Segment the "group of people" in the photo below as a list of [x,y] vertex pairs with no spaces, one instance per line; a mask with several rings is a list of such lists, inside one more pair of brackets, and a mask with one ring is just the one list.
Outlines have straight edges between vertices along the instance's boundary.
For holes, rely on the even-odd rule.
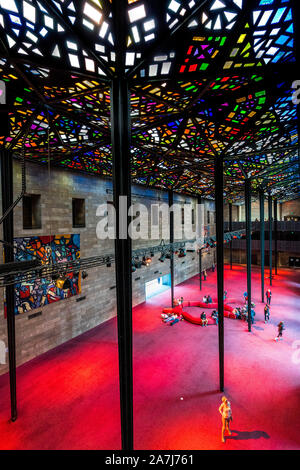
[[[266,292],[265,294],[266,298],[266,303],[264,309],[264,318],[265,324],[269,323],[270,321],[270,313],[272,294],[270,287]],[[243,294],[245,302],[245,307],[241,308],[236,308],[234,311],[237,317],[246,320],[248,320],[247,312],[248,308],[248,293],[246,292]],[[278,334],[276,338],[275,337],[275,341],[282,340],[283,338],[283,331],[285,330],[283,321],[282,322],[281,320],[277,326],[278,330]],[[255,313],[253,309],[251,307],[251,322],[254,323],[254,319]],[[252,303],[252,307],[256,306]]]
[[183,316],[178,314],[169,313],[167,314],[161,314],[162,320],[163,322],[172,326],[177,323],[179,323],[182,319],[183,321]]
[[213,303],[212,299],[210,295],[205,296],[207,295],[205,295],[203,298],[203,303],[209,304]]

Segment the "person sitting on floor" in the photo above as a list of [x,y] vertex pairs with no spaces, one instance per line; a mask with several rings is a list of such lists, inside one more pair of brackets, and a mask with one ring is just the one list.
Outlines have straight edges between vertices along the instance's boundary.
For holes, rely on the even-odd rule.
[[176,317],[178,317],[173,320],[169,322],[170,326],[172,326],[177,323],[181,321],[182,319],[183,321],[183,316],[181,315],[176,315]]
[[211,296],[209,295],[207,298],[207,303],[209,304],[213,303]]
[[205,328],[208,324],[208,320],[205,312],[203,311],[201,314],[201,321],[202,325],[200,326],[205,326]]
[[203,298],[203,303],[208,303],[208,298],[209,297],[205,296]]

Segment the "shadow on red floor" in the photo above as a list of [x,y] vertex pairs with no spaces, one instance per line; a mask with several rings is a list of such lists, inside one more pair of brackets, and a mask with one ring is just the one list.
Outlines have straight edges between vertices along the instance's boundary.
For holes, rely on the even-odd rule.
[[[232,404],[233,411],[232,436],[227,438],[226,444],[221,444],[221,419],[218,410],[222,394],[218,393],[218,330],[215,325],[204,328],[184,322],[171,326],[162,323],[160,316],[162,307],[170,304],[170,293],[166,292],[135,308],[133,314],[134,336],[134,399],[135,449],[300,449],[300,363],[295,341],[300,339],[299,294],[299,271],[281,270],[274,280],[272,289],[271,324],[265,325],[263,321],[263,305],[260,301],[259,269],[253,268],[253,298],[256,303],[256,321],[252,333],[248,333],[246,324],[240,321],[225,319],[225,392]],[[120,431],[116,323],[114,319],[97,328],[41,356],[18,368],[18,390],[19,418],[16,423],[9,423],[9,392],[7,375],[0,377],[0,449],[120,449]],[[207,281],[203,283],[203,291],[199,293],[199,278],[195,277],[176,287],[175,294],[187,300],[199,300],[205,294],[216,295],[216,273],[209,273]],[[225,270],[225,285],[229,296],[241,304],[243,292],[247,289],[245,267],[236,266],[233,271]],[[275,343],[276,326],[281,319],[287,324],[283,342]]]

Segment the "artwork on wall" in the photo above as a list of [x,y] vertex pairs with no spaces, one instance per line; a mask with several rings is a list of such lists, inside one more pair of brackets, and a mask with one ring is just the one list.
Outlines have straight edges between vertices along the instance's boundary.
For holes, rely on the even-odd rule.
[[[15,283],[15,315],[27,312],[81,293],[80,273],[71,273],[67,275],[68,282],[63,284],[51,280],[42,278],[24,282]],[[23,261],[38,258],[45,264],[53,263],[54,264],[75,260],[80,258],[80,234],[70,235],[42,236],[18,238],[14,239],[15,251],[15,261]]]

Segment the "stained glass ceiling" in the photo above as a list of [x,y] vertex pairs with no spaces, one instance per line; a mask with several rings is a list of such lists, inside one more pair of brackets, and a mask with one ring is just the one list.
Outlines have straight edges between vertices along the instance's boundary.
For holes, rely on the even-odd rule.
[[[132,130],[132,174],[134,182],[152,187],[173,189],[178,192],[198,194],[213,198],[213,163],[215,158],[223,158],[225,171],[225,197],[234,201],[242,196],[245,177],[252,177],[254,190],[262,187],[282,200],[299,196],[299,153],[297,107],[292,101],[292,83],[295,78],[297,43],[294,29],[296,14],[293,0],[127,0],[127,25],[126,74],[130,83]],[[51,165],[111,177],[112,167],[110,129],[110,83],[115,74],[116,60],[114,20],[111,0],[0,0],[0,77],[7,85],[7,105],[1,105],[1,117],[9,116],[11,134],[0,137],[0,144],[13,151],[18,159],[24,150],[28,160],[42,164],[51,160]]]

